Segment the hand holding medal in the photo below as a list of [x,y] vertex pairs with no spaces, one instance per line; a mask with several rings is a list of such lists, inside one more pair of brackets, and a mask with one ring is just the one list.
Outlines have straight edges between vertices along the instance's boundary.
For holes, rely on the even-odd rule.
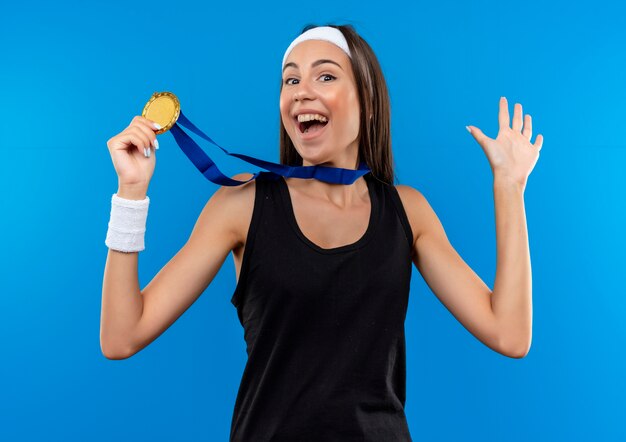
[[153,174],[156,161],[156,155],[152,155],[152,149],[159,149],[156,134],[163,130],[160,124],[143,116],[135,116],[129,125],[123,131],[109,139],[107,143],[114,167],[118,176],[118,185],[121,192],[138,200],[147,193],[148,186]]
[[[141,119],[136,123],[144,123],[137,127],[145,130],[147,125],[154,131],[150,125],[153,121],[161,127],[156,130],[156,134],[160,134],[170,130],[180,148],[202,174],[210,181],[220,185],[235,186],[241,185],[256,178],[262,174],[274,179],[280,176],[310,179],[316,179],[330,183],[343,184],[351,184],[358,178],[371,171],[363,161],[356,170],[314,165],[315,166],[300,166],[296,167],[273,163],[242,154],[231,153],[215,142],[191,122],[182,112],[178,98],[172,92],[155,92],[144,107]],[[183,130],[182,126],[223,150],[227,154],[241,159],[252,164],[268,170],[255,173],[249,181],[240,181],[232,179],[222,173],[217,166],[192,138]],[[150,147],[147,139],[143,138],[144,143],[141,147]]]
[[[269,179],[278,179],[282,176],[305,179],[313,179],[334,184],[351,184],[360,177],[371,172],[365,162],[361,161],[356,170],[315,165],[307,166],[292,166],[265,161],[246,155],[231,153],[216,143],[189,120],[181,110],[178,98],[170,92],[155,92],[145,105],[141,116],[135,116],[128,127],[107,141],[108,146],[119,181],[119,191],[112,196],[111,218],[105,243],[110,249],[125,252],[140,251],[144,249],[143,236],[149,201],[147,190],[154,171],[156,156],[151,150],[160,148],[156,136],[169,130],[182,151],[208,180],[221,186],[238,186],[256,178],[262,174]],[[205,140],[222,149],[225,153],[267,170],[257,172],[248,181],[238,181],[222,174],[215,163],[182,128],[186,128]],[[323,27],[311,29],[300,35],[288,48],[283,58],[283,66],[286,57],[296,44],[304,40],[315,39],[327,40],[337,45],[350,56],[350,52],[346,42],[341,33],[334,28]]]

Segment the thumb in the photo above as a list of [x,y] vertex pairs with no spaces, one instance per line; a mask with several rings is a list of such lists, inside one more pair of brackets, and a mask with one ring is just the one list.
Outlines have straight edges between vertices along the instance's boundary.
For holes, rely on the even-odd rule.
[[488,137],[477,127],[473,126],[466,126],[467,129],[476,140],[483,148],[484,146],[485,148]]

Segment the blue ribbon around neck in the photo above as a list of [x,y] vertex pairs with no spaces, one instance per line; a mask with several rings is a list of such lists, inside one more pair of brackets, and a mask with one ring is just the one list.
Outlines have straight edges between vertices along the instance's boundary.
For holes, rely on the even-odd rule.
[[[242,154],[231,153],[219,145],[198,128],[180,111],[177,121],[170,130],[180,148],[204,176],[210,181],[219,185],[236,186],[244,184],[255,179],[261,174],[271,174],[275,180],[280,176],[308,179],[314,179],[334,184],[351,184],[360,177],[371,171],[364,162],[360,162],[358,170],[317,165],[311,166],[289,166],[266,161]],[[267,169],[269,172],[260,171],[254,174],[252,178],[246,181],[235,180],[221,173],[217,166],[200,147],[180,126],[184,127],[223,150],[228,155],[239,158],[251,164]]]

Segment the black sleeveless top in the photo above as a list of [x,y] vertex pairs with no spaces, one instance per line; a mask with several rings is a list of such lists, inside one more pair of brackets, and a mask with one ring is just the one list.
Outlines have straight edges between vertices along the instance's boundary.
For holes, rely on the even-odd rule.
[[412,441],[404,411],[406,369],[404,323],[407,309],[412,263],[411,257],[413,238],[407,217],[395,187],[378,180],[370,172],[365,175],[371,201],[371,212],[367,232],[354,243],[330,249],[323,249],[304,236],[296,221],[287,185],[283,177],[262,171],[256,180],[255,203],[243,256],[239,280],[231,300],[243,327],[248,357],[235,403],[231,426],[230,441],[241,442],[287,441],[292,442],[360,441],[393,442]]

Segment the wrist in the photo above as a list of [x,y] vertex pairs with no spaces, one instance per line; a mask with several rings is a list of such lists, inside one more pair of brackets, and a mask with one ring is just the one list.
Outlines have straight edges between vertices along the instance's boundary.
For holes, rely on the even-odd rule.
[[[105,243],[110,249],[122,252],[137,252],[145,249],[144,239],[145,235],[147,217],[150,201],[148,197],[137,199],[126,198],[117,194],[113,194],[111,198],[111,208],[110,217]],[[123,194],[123,195],[138,197],[136,193],[132,195]]]
[[147,186],[118,185],[117,195],[121,198],[132,200],[142,200],[146,198],[147,192]]
[[494,178],[493,183],[494,187],[504,187],[513,189],[524,192],[525,187],[525,183],[514,179],[506,175],[500,174],[494,174]]

